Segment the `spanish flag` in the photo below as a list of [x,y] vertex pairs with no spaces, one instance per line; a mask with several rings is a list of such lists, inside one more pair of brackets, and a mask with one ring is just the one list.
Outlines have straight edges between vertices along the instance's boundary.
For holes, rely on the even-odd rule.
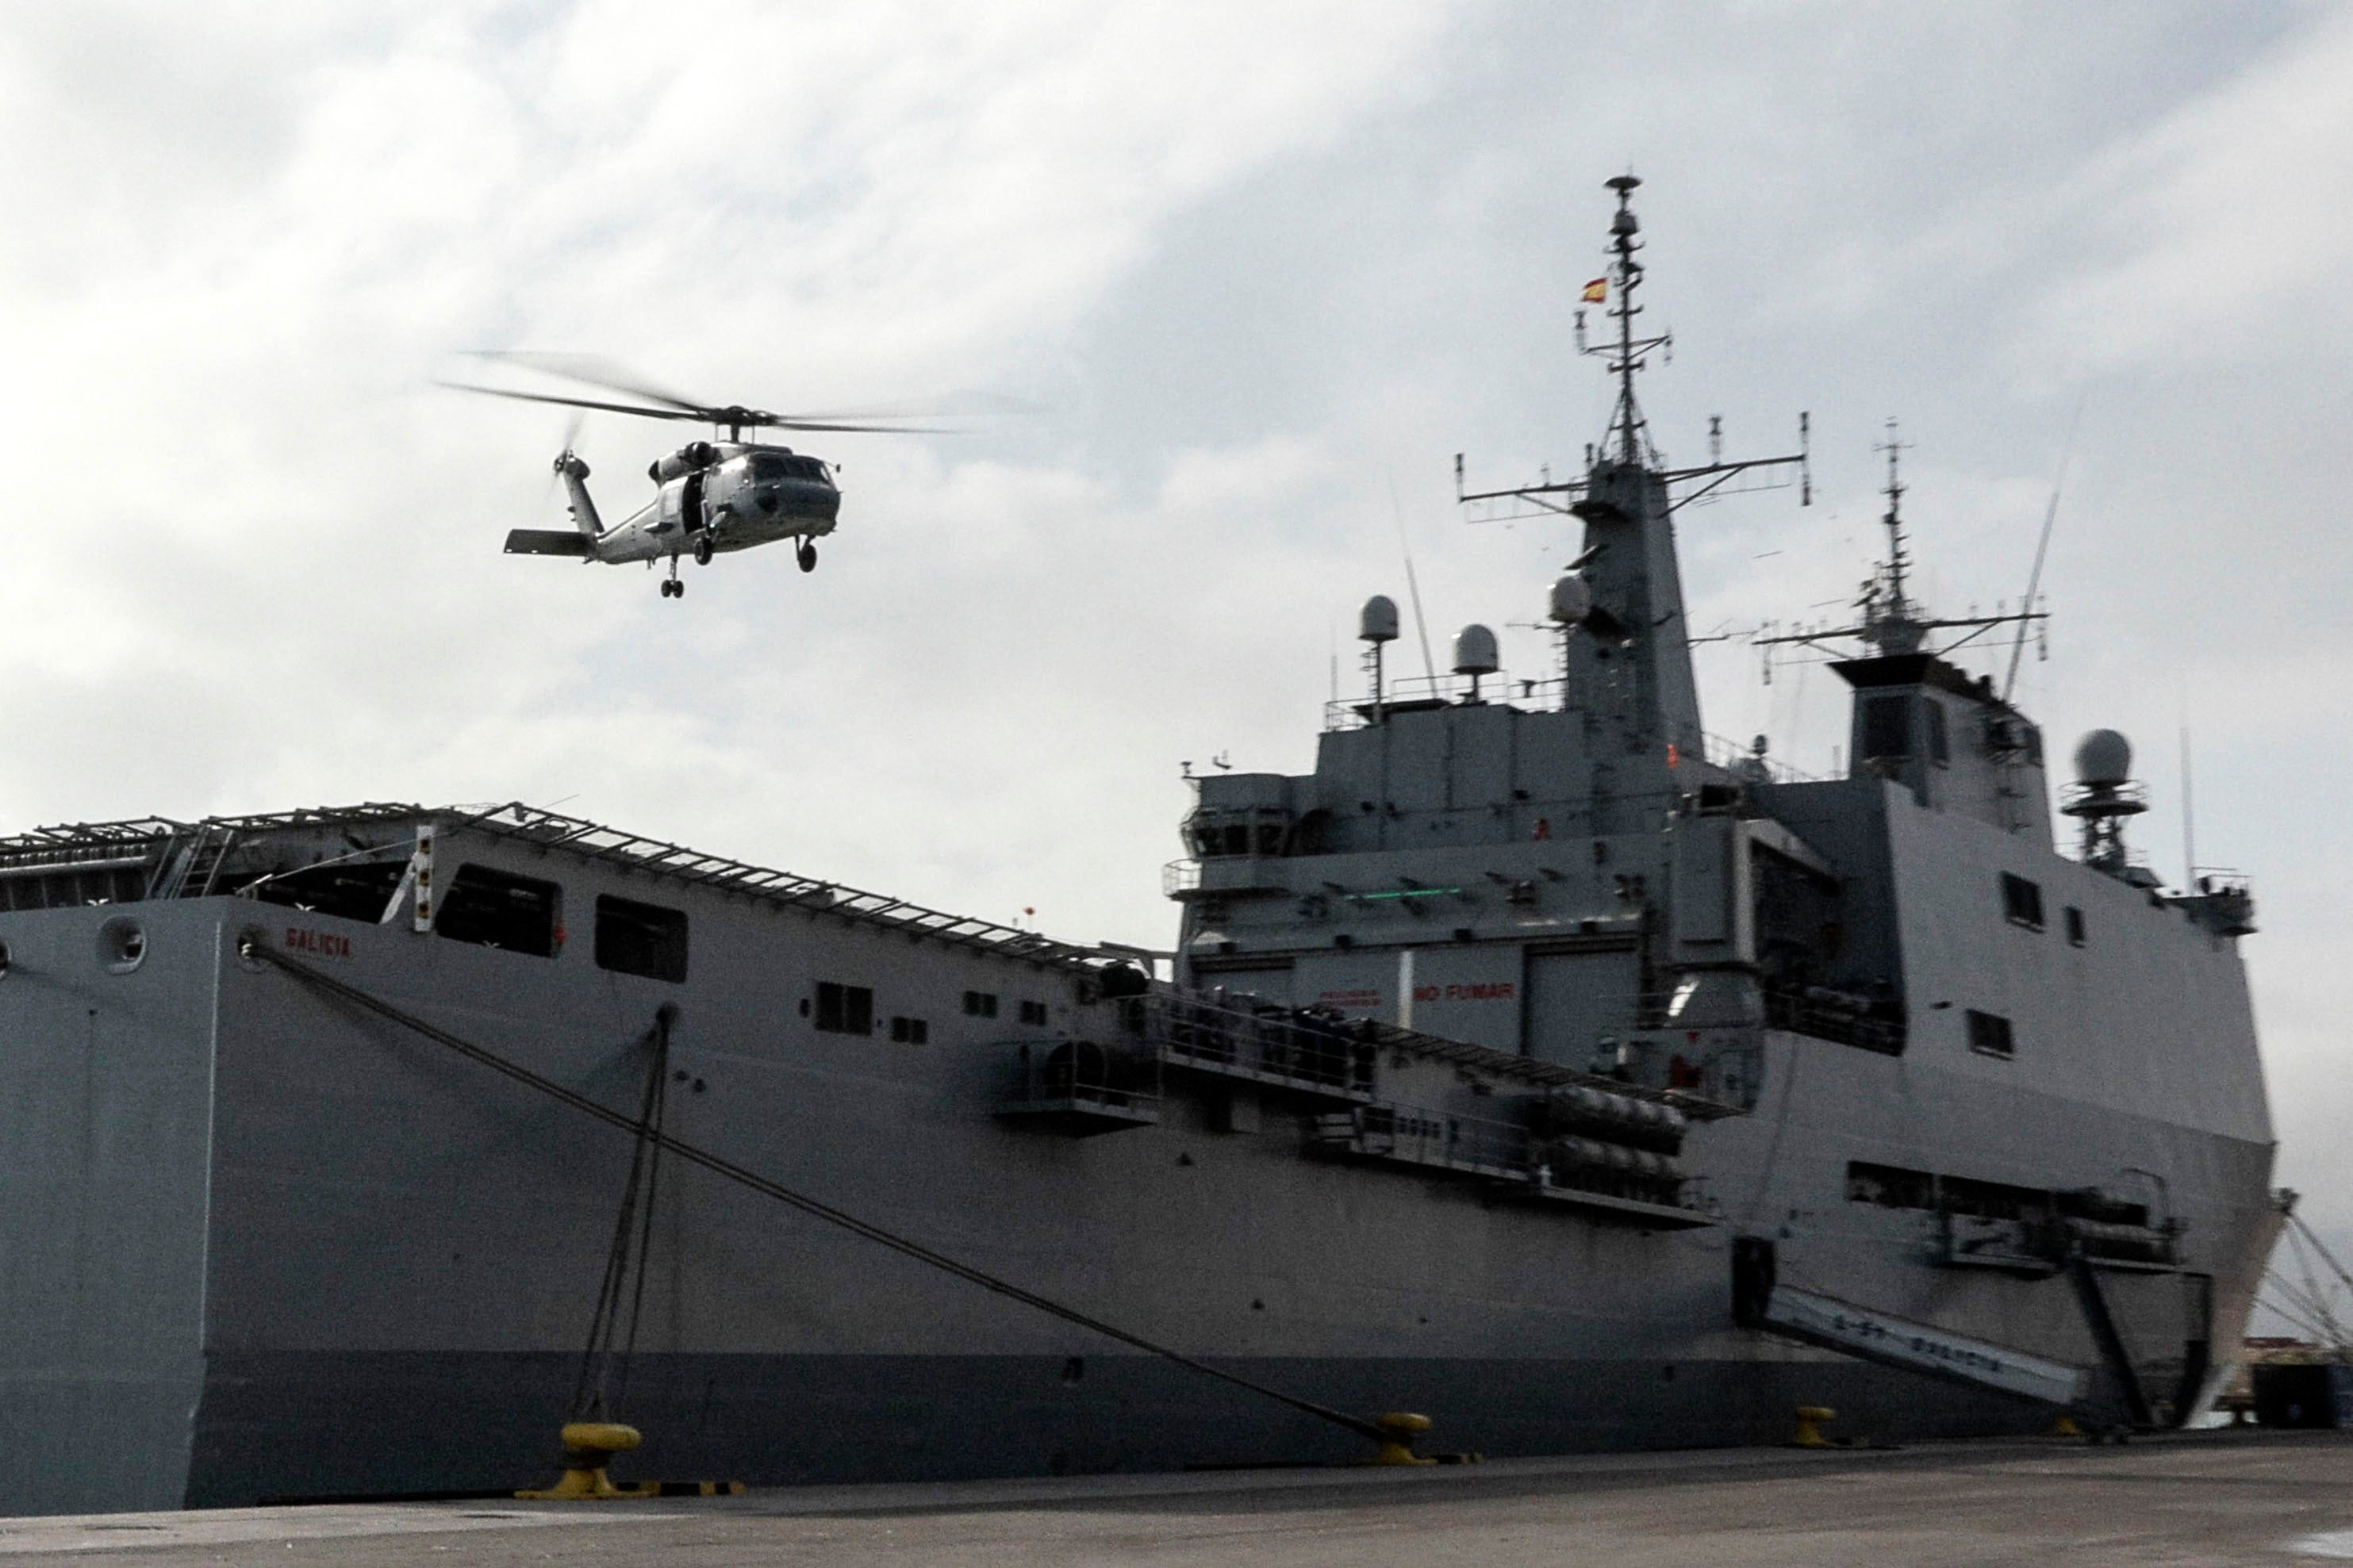
[[1607,276],[1590,280],[1584,288],[1581,300],[1586,303],[1600,303],[1606,300],[1608,289]]

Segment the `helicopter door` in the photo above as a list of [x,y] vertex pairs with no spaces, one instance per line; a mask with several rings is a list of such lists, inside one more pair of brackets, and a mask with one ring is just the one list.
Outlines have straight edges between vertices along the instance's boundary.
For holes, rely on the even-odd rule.
[[699,531],[706,527],[703,504],[704,473],[699,469],[685,476],[681,493],[681,512],[683,528],[691,532]]

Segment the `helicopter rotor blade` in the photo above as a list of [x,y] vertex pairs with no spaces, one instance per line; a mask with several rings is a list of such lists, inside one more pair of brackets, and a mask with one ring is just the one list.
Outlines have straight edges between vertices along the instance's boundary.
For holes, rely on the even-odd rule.
[[691,420],[701,423],[712,422],[706,416],[713,411],[702,409],[675,410],[638,406],[594,400],[493,387],[474,384],[440,381],[434,384],[514,400],[549,404],[668,420]]
[[962,428],[951,426],[926,426],[862,423],[838,423],[770,416],[743,422],[745,427],[779,428],[804,431],[907,434],[965,434]]
[[544,485],[541,501],[542,510],[553,498],[561,476],[563,458],[572,455],[586,421],[587,410],[575,409],[566,422],[559,460],[551,468]]
[[621,363],[596,355],[533,351],[471,351],[468,357],[512,363],[608,390],[629,394],[678,410],[702,413],[708,406],[658,383]]

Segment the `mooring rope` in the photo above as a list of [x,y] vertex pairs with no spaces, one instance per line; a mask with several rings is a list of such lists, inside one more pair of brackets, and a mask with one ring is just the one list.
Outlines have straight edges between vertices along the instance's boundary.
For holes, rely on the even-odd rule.
[[673,1156],[767,1197],[984,1289],[1077,1326],[1337,1426],[1377,1443],[1390,1443],[1394,1436],[1374,1422],[1339,1411],[1213,1365],[1025,1289],[797,1191],[716,1153],[634,1119],[363,990],[271,948],[254,932],[239,942],[240,954],[271,964],[317,990],[396,1024],[587,1116],[648,1142]]
[[[659,1184],[660,1147],[654,1140],[663,1128],[669,1082],[670,1034],[676,1009],[665,1003],[643,1040],[651,1054],[630,1165],[571,1407],[572,1421],[623,1420],[628,1380],[638,1333]],[[617,1358],[614,1346],[626,1294],[629,1299],[628,1331]]]

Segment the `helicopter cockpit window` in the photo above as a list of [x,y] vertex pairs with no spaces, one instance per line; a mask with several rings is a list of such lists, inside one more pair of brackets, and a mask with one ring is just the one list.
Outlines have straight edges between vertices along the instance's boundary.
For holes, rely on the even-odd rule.
[[751,460],[752,477],[756,480],[780,480],[785,479],[824,480],[825,475],[821,462],[814,458],[761,453]]

